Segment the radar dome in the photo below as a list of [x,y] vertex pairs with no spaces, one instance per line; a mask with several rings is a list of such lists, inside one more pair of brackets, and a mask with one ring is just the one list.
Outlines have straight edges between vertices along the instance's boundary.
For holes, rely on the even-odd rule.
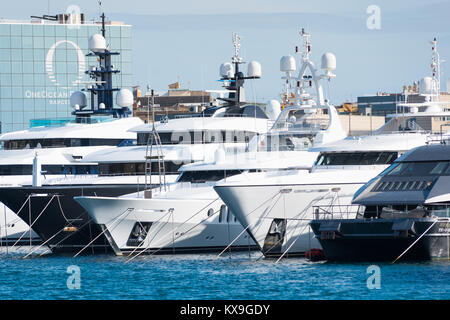
[[80,108],[86,107],[87,105],[87,98],[83,91],[75,91],[70,97],[70,104],[72,108],[75,108],[77,106]]
[[128,107],[132,105],[134,101],[134,99],[133,95],[131,91],[127,89],[122,89],[117,93],[116,98],[116,104],[121,107]]
[[433,92],[433,79],[430,77],[425,77],[419,81],[419,94],[428,95],[432,94]]
[[292,72],[296,70],[296,64],[295,59],[293,56],[289,55],[287,56],[283,56],[280,61],[280,71],[285,72]]
[[327,73],[328,74],[332,73],[330,72],[336,69],[336,58],[334,54],[330,52],[327,52],[323,54],[321,60],[321,69],[325,70]]
[[248,65],[248,77],[250,77],[261,78],[262,74],[261,64],[259,62],[255,61],[251,61]]
[[95,52],[100,52],[105,51],[106,47],[106,41],[104,37],[100,34],[95,34],[91,36],[88,43],[89,49],[90,51]]
[[224,62],[220,67],[220,76],[226,78],[233,78],[234,76],[234,69],[233,65],[229,62]]
[[281,112],[281,106],[278,100],[273,99],[269,101],[268,101],[266,109],[268,115],[271,120],[276,120]]

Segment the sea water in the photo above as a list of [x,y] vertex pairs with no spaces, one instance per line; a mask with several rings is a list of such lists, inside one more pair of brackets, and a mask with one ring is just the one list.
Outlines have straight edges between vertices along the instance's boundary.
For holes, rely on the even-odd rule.
[[164,255],[139,256],[130,261],[126,256],[119,257],[112,255],[82,256],[76,257],[34,253],[26,258],[29,248],[9,248],[8,254],[3,246],[0,250],[0,299],[245,299],[415,299],[447,299],[450,292],[450,264],[449,260],[418,263],[345,263],[311,262],[303,258],[290,258],[279,261],[262,258],[259,252],[243,253],[226,253],[214,261],[216,254]]

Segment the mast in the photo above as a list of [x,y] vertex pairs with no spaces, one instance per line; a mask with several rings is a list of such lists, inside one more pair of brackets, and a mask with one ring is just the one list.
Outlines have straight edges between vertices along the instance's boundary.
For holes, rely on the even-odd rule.
[[99,8],[101,15],[100,15],[102,24],[101,33],[102,31],[102,36],[105,38],[106,31],[105,26],[105,16],[102,6],[102,1],[100,0],[98,1],[99,7]]
[[[221,74],[221,81],[224,81],[224,86],[226,89],[231,91],[228,98],[217,98],[220,100],[228,102],[228,107],[234,107],[238,108],[246,103],[245,100],[244,82],[248,79],[259,79],[260,77],[251,75],[245,76],[244,73],[239,70],[239,65],[246,63],[242,59],[239,54],[241,43],[240,42],[241,38],[238,34],[233,32],[232,35],[232,41],[234,48],[234,54],[232,57],[232,67],[230,63],[227,63],[232,69],[232,75]],[[225,64],[220,67],[222,68]]]
[[[101,13],[101,19],[102,23],[101,34],[94,34],[89,40],[89,52],[85,57],[96,57],[98,62],[98,66],[92,66],[85,72],[91,80],[86,89],[81,89],[90,93],[90,109],[83,109],[84,106],[80,105],[71,113],[76,116],[77,122],[90,122],[91,115],[111,115],[115,118],[120,118],[129,116],[131,112],[128,107],[133,103],[129,101],[132,95],[129,90],[113,87],[113,75],[120,73],[120,70],[114,68],[112,64],[112,57],[121,53],[110,51],[106,44],[106,40],[105,14]],[[113,96],[115,91],[120,91],[117,95],[117,103],[120,108],[114,108],[114,101]],[[78,94],[76,91],[74,94]]]
[[437,49],[437,41],[435,36],[432,42],[431,40],[432,47],[431,64],[433,90],[433,94],[436,102],[440,100],[440,62],[441,64],[440,56]]

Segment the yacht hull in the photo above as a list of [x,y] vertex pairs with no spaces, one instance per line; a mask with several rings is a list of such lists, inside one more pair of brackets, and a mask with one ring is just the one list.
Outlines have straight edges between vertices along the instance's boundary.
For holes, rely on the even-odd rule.
[[277,185],[224,185],[216,186],[215,190],[245,228],[248,228],[248,232],[266,257],[282,257],[304,256],[309,249],[320,248],[320,243],[314,236],[308,222],[314,218],[314,211],[316,206],[325,206],[338,203],[343,206],[350,205],[354,193],[361,187],[363,183],[319,184]]
[[3,203],[0,206],[0,246],[6,246],[37,245],[43,242],[42,241],[33,230],[30,229],[28,225],[13,212],[7,207]]
[[[19,217],[29,225],[33,224],[32,228],[53,253],[75,253],[88,246],[82,253],[88,254],[112,252],[108,242],[101,233],[101,228],[93,222],[85,211],[72,197],[76,196],[87,195],[109,196],[113,197],[138,191],[138,185],[129,185],[76,185],[33,187],[6,187],[0,188],[0,199],[8,208],[17,213]],[[30,240],[24,235],[24,245]]]
[[[312,220],[311,226],[323,249],[327,259],[331,261],[394,261],[401,255],[400,261],[414,260],[414,261],[444,258],[450,259],[450,218],[437,220],[432,218],[419,218],[402,221],[389,219],[364,220],[360,219],[342,220]],[[332,230],[331,225],[336,226],[336,230]],[[397,228],[403,223],[404,227]],[[419,238],[423,233],[423,237]]]
[[256,248],[254,243],[240,225],[229,213],[225,213],[224,204],[216,195],[216,198],[194,199],[167,199],[119,198],[81,197],[75,198],[89,213],[95,222],[101,226],[105,232],[106,237],[118,255],[131,252],[139,252],[151,254],[158,253],[177,253],[218,252],[230,245],[230,250],[251,250]]

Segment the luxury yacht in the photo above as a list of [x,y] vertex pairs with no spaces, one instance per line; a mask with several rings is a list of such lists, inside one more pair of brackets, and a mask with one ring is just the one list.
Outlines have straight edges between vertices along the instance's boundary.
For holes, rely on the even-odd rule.
[[[143,122],[136,118],[126,118],[114,120],[106,117],[102,122],[87,124],[66,122],[60,123],[58,127],[40,126],[22,131],[3,134],[0,138],[4,148],[0,151],[0,187],[20,186],[24,184],[29,185],[34,183],[37,187],[49,179],[81,176],[96,176],[98,172],[97,164],[93,162],[81,162],[89,153],[109,148],[116,145],[131,143],[136,141],[136,133],[127,131]],[[16,241],[21,234],[30,228],[9,209],[2,204],[1,212],[8,216],[6,219],[0,219],[0,227],[3,231],[2,236],[4,242]],[[40,164],[39,179],[33,179],[33,163]],[[37,236],[31,230],[33,241]]]
[[426,77],[420,83],[420,92],[427,100],[421,104],[402,104],[403,112],[387,118],[388,122],[371,136],[350,137],[343,140],[310,149],[320,153],[313,168],[308,172],[293,170],[282,172],[275,176],[271,176],[267,173],[252,173],[247,175],[248,179],[237,182],[218,183],[214,188],[221,198],[249,233],[266,257],[302,256],[311,248],[320,248],[320,244],[311,232],[309,223],[317,206],[347,205],[351,203],[354,193],[361,187],[388,167],[400,156],[412,148],[424,145],[440,136],[443,132],[432,135],[431,128],[423,129],[419,124],[430,123],[434,117],[449,117],[450,113],[443,110],[439,101],[438,78],[434,72],[432,77]]
[[47,179],[39,186],[29,185],[13,188],[2,188],[0,196],[11,209],[17,210],[23,219],[30,222],[49,248],[54,252],[76,252],[84,248],[90,248],[84,253],[107,252],[109,245],[96,224],[94,224],[81,206],[73,200],[73,196],[117,196],[162,186],[175,181],[179,174],[178,169],[181,165],[200,160],[204,161],[213,159],[215,150],[222,148],[228,153],[232,154],[245,151],[251,138],[267,132],[273,122],[271,106],[265,107],[245,102],[244,90],[243,86],[246,79],[256,79],[261,77],[261,68],[258,62],[250,62],[247,77],[242,72],[231,70],[225,66],[221,66],[221,75],[229,94],[229,98],[223,98],[224,104],[208,108],[200,113],[174,119],[140,125],[130,130],[129,134],[137,135],[137,145],[128,144],[92,152],[78,161],[85,166],[96,164],[97,175],[64,177],[57,177],[53,179]]
[[[297,78],[290,75],[296,70],[294,57],[286,56],[281,59],[281,71],[286,72],[288,98],[291,97],[290,84],[294,82],[297,98],[290,106],[289,102],[280,113],[271,130],[265,135],[256,136],[250,141],[247,152],[230,154],[221,149],[216,150],[216,159],[183,166],[177,182],[163,189],[156,189],[115,198],[107,197],[79,197],[75,198],[88,212],[91,217],[102,227],[116,253],[131,252],[148,253],[213,251],[222,250],[229,244],[232,249],[246,249],[254,245],[254,241],[249,241],[243,228],[213,190],[213,186],[221,181],[226,182],[241,180],[246,180],[246,174],[263,171],[272,176],[283,170],[295,168],[301,170],[309,170],[318,154],[308,151],[311,146],[345,137],[336,109],[324,99],[320,79],[329,79],[333,77],[330,71],[334,69],[335,59],[330,53],[323,56],[325,76],[318,76],[309,57],[310,48],[309,35],[303,33],[305,40],[305,53],[302,58],[303,63]],[[314,114],[323,110],[327,113],[330,121],[326,124],[314,122]],[[313,81],[315,85],[315,100],[310,93]],[[237,69],[239,59],[234,59]]]
[[315,219],[311,221],[311,228],[322,246],[326,259],[338,261],[370,261],[385,260],[393,262],[407,260],[426,260],[438,258],[450,259],[450,146],[445,144],[437,144],[419,147],[408,152],[398,159],[387,169],[356,192],[351,209],[335,208],[317,208]]
[[[31,184],[38,187],[47,179],[76,176],[80,175],[87,176],[98,175],[97,163],[82,162],[83,158],[89,153],[111,147],[126,144],[131,144],[136,141],[136,133],[127,131],[143,123],[139,118],[128,117],[131,113],[129,109],[133,102],[133,95],[129,90],[112,87],[112,75],[120,72],[111,66],[111,56],[119,54],[108,50],[104,34],[95,34],[89,40],[89,56],[96,56],[100,62],[98,67],[92,66],[87,73],[91,78],[86,89],[91,94],[90,107],[85,93],[81,91],[74,92],[70,98],[70,104],[74,109],[73,113],[74,117],[69,119],[37,119],[32,121],[32,128],[23,131],[7,133],[0,137],[3,147],[0,153],[0,183],[1,187],[12,186],[19,186],[23,184]],[[9,210],[28,217],[29,226],[33,224],[29,219],[31,209],[13,206],[7,201],[12,200],[3,190],[0,194],[4,203],[8,206],[3,208],[5,220],[1,218],[2,240],[8,243],[12,240],[15,245],[19,243],[29,228],[12,214]],[[31,231],[26,233],[28,238],[35,238],[35,234]],[[113,95],[116,91],[116,107],[113,103]],[[14,237],[22,233],[23,236],[19,236],[15,241]]]

